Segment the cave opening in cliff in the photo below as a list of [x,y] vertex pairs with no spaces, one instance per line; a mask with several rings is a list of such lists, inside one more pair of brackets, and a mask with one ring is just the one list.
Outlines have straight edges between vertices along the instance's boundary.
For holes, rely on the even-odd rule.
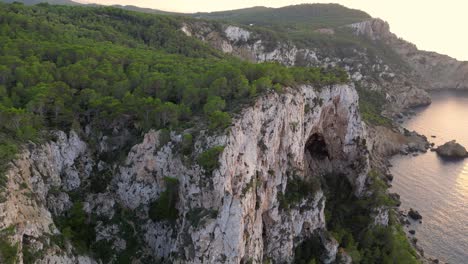
[[307,141],[305,145],[306,152],[307,150],[313,159],[314,158],[320,160],[324,160],[325,158],[329,158],[329,154],[327,149],[327,145],[324,138],[322,134],[318,133],[314,133]]

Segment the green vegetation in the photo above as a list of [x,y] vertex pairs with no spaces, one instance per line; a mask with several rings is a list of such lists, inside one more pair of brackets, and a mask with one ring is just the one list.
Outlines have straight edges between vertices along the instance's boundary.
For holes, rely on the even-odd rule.
[[26,264],[33,264],[44,255],[44,249],[35,249],[33,248],[23,240],[22,251],[23,259],[23,263]]
[[100,193],[105,192],[113,177],[113,174],[111,170],[106,170],[98,172],[96,168],[95,170],[92,171],[95,172],[91,175],[89,188],[90,186],[90,191],[94,193]]
[[316,264],[324,252],[325,251],[318,235],[315,235],[307,239],[298,246],[297,246],[295,250],[294,261],[295,264]]
[[193,136],[190,134],[184,134],[182,138],[181,146],[182,152],[185,155],[189,155],[192,153],[193,145]]
[[140,239],[139,232],[143,232],[136,223],[139,222],[135,212],[118,206],[112,219],[108,220],[110,224],[118,226],[119,231],[117,235],[120,238],[126,241],[126,248],[121,251],[117,251],[114,246],[114,239],[107,240],[105,239],[97,241],[91,244],[90,248],[92,252],[90,252],[96,259],[100,259],[104,263],[110,263],[125,264],[141,258],[142,242]]
[[179,213],[176,207],[178,200],[178,196],[179,190],[178,192],[179,183],[176,178],[165,177],[166,186],[166,190],[160,194],[160,197],[150,205],[149,213],[149,217],[154,221],[162,221],[166,220],[174,224],[178,217]]
[[[131,131],[133,139],[150,129],[183,129],[194,125],[195,117],[207,117],[197,124],[208,124],[213,129],[227,127],[230,123],[230,112],[236,110],[259,94],[285,85],[292,86],[298,83],[311,83],[317,86],[347,82],[347,77],[335,69],[325,70],[317,68],[287,68],[274,63],[253,64],[223,55],[194,38],[187,37],[179,29],[187,18],[142,14],[109,7],[54,6],[43,4],[32,6],[0,3],[0,172],[4,172],[8,163],[18,151],[18,146],[29,140],[41,140],[41,132],[50,129],[69,130],[89,126],[96,135],[90,135],[90,141],[102,133],[109,134],[119,131]],[[204,109],[211,105],[210,98],[224,102],[224,106],[210,111]],[[0,184],[5,183],[6,179],[0,178]]]
[[54,221],[57,226],[61,232],[64,239],[69,240],[77,251],[79,253],[85,253],[89,251],[89,246],[94,242],[95,236],[94,225],[91,223],[83,209],[83,205],[82,202],[75,202],[73,206],[67,213],[65,216],[59,217]]
[[223,146],[216,146],[211,148],[200,154],[198,158],[197,157],[197,161],[207,174],[207,175],[211,175],[213,171],[219,167],[219,155],[223,152],[224,148]]
[[0,230],[0,261],[1,263],[10,264],[14,264],[17,262],[18,258],[18,244],[16,243],[12,243],[10,240],[15,231],[15,227],[11,226],[2,230]]
[[[277,8],[256,7],[229,11],[192,14],[197,18],[213,19],[239,25],[254,33],[248,43],[252,44],[260,38],[268,51],[274,50],[279,42],[291,41],[300,48],[312,48],[319,49],[321,54],[325,55],[351,59],[359,59],[355,51],[361,51],[366,53],[371,61],[377,63],[378,59],[383,58],[385,62],[404,73],[408,67],[407,63],[386,44],[381,41],[368,39],[355,35],[350,28],[343,26],[371,19],[371,16],[359,10],[350,9],[337,4],[302,4]],[[296,62],[296,66],[309,64],[299,57]],[[363,71],[370,76],[374,75],[373,70],[364,68]],[[327,28],[331,33],[321,33],[316,30]],[[376,80],[381,78],[375,75]]]
[[278,198],[280,205],[280,209],[288,209],[295,206],[299,203],[305,198],[313,196],[320,188],[320,180],[316,177],[308,177],[307,179],[303,179],[293,173],[293,174],[288,176],[288,180],[285,193],[278,192]]
[[[217,96],[212,96],[207,99],[207,103],[205,105],[203,109],[205,114],[208,118],[210,122],[210,129],[222,128],[226,128],[231,122],[231,116],[227,113],[222,111],[226,106],[226,102],[221,97]],[[226,85],[227,87],[227,80],[224,78],[214,81],[215,84],[219,80],[223,81],[219,84],[223,86]],[[248,81],[244,84],[248,86]]]
[[394,206],[395,202],[386,193],[387,187],[380,178],[377,172],[371,171],[370,175],[371,183],[369,189],[372,193],[369,197],[357,198],[353,195],[352,188],[344,175],[326,175],[325,193],[327,197],[327,201],[325,209],[327,224],[327,228],[333,235],[343,249],[352,257],[354,262],[359,263],[417,263],[416,254],[409,244],[404,233],[401,228],[397,219],[392,215],[388,226],[384,226],[374,225],[374,220],[371,215],[374,208],[382,207]]
[[389,127],[393,124],[391,120],[382,116],[383,109],[387,102],[385,98],[385,95],[377,91],[373,91],[359,87],[357,89],[359,96],[359,106],[361,115],[364,121],[370,124],[374,125],[385,126]]
[[68,0],[2,0],[3,2],[8,3],[18,2],[23,3],[26,5],[34,5],[42,3],[54,4],[61,5],[80,5],[79,3],[74,1]]
[[206,13],[198,13],[193,15],[196,17],[211,19],[215,19],[242,24],[247,25],[253,24],[256,26],[268,27],[280,31],[288,31],[311,30],[327,27],[337,27],[370,19],[371,17],[363,11],[351,9],[345,7],[337,4],[302,4],[300,5],[288,6],[280,8],[256,7],[244,9],[229,11]]
[[212,219],[217,217],[218,212],[215,210],[198,207],[193,209],[192,209],[188,212],[186,216],[188,221],[189,221],[194,228],[198,228],[199,226],[203,226],[208,218]]

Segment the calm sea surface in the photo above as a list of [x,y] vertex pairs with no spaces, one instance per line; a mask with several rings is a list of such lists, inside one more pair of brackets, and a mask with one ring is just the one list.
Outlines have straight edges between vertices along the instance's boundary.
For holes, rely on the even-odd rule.
[[[429,152],[416,157],[408,156],[404,157],[398,156],[392,159],[393,168],[391,170],[394,176],[392,191],[401,195],[402,209],[414,208],[420,212],[423,217],[422,224],[412,222],[410,229],[416,230],[416,238],[425,251],[426,255],[454,264],[468,264],[468,159],[456,162],[450,162],[442,160],[433,152]],[[427,107],[419,109],[414,117],[403,124],[407,129],[416,131],[424,135],[437,146],[453,139],[468,148],[468,93],[451,91],[453,92],[440,92],[432,94],[433,104]]]

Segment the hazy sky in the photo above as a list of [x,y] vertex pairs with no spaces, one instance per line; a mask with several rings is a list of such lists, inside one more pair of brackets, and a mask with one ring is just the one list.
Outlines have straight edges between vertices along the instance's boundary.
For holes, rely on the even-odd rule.
[[171,11],[184,12],[211,11],[226,10],[256,6],[280,7],[293,4],[306,3],[327,3],[331,2],[343,4],[345,6],[362,10],[374,17],[382,18],[390,23],[391,30],[399,36],[417,45],[420,49],[439,52],[459,59],[468,61],[468,0],[348,0],[315,1],[287,0],[196,0],[81,0],[76,0],[80,2],[91,2],[103,4],[110,4],[133,5]]

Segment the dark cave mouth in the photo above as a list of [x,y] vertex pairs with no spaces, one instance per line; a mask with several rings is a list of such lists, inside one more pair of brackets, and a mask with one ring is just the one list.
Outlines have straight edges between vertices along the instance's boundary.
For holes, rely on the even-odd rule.
[[326,143],[324,138],[322,134],[318,133],[314,133],[314,134],[310,136],[305,145],[305,151],[309,152],[312,158],[319,160],[323,160],[326,158],[330,158]]

